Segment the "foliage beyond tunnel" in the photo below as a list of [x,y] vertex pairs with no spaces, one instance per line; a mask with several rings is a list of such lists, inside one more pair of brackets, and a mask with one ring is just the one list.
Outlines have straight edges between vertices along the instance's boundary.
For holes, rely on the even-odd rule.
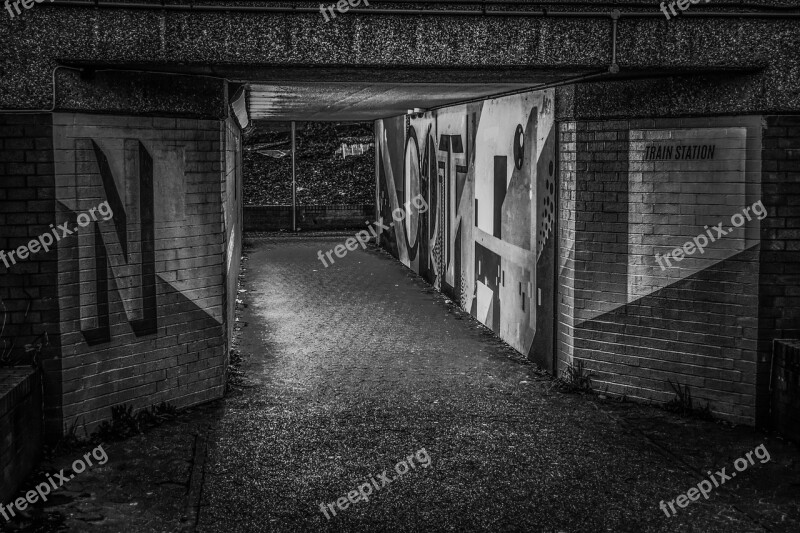
[[[332,123],[298,123],[297,139],[297,205],[306,206],[316,205],[367,204],[374,203],[374,148],[370,147],[364,154],[342,156],[342,144],[348,145],[369,144],[373,142],[373,128],[371,123],[344,124]],[[245,135],[244,150],[244,199],[246,205],[291,205],[291,135],[288,127],[283,123],[274,125],[257,125]]]

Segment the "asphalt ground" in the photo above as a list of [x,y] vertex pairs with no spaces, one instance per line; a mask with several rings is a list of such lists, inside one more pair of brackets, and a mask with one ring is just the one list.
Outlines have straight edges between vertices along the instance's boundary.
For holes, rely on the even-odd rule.
[[[226,399],[192,409],[138,436],[104,444],[109,461],[77,475],[44,505],[38,503],[4,529],[11,531],[142,532],[440,532],[724,532],[800,532],[800,450],[772,435],[720,422],[681,417],[652,406],[617,401],[599,394],[566,394],[498,338],[382,250],[372,247],[351,252],[326,269],[317,258],[353,233],[248,235],[237,314],[235,354],[242,357]],[[668,518],[658,503],[673,500],[724,467],[730,477],[735,460],[763,444],[771,457],[765,464],[759,460],[709,493]],[[47,458],[26,484],[29,488],[78,459],[95,446],[86,444]],[[372,485],[367,502],[352,491]]]
[[[317,256],[345,241],[346,233],[320,236],[264,235],[250,240],[241,347],[248,386],[230,397],[209,446],[198,531],[206,532],[245,531],[570,531],[800,531],[800,457],[796,448],[754,431],[701,420],[683,419],[659,409],[558,392],[550,378],[521,362],[503,342],[387,254],[375,248],[353,251],[326,268]],[[706,478],[705,470],[733,469],[733,461],[764,442],[771,461],[754,465],[712,492],[669,517],[658,507],[661,500],[671,501]],[[368,501],[336,501],[373,479],[378,482]],[[395,470],[397,463],[424,448],[430,466]]]

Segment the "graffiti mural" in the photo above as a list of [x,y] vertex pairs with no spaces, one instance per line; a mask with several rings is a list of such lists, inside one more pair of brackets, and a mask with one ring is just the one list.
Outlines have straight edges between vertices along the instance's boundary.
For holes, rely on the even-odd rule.
[[425,213],[410,211],[404,221],[383,234],[383,244],[407,266],[460,303],[462,307],[521,352],[545,368],[552,369],[555,195],[555,138],[552,91],[541,91],[438,110],[416,117],[401,117],[376,121],[378,198],[378,213],[385,219],[391,218],[391,212],[421,194],[431,208]]

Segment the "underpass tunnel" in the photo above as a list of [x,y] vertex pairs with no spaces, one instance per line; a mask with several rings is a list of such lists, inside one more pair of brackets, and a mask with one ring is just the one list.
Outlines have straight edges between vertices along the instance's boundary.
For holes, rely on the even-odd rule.
[[[15,53],[5,59],[0,96],[0,124],[3,141],[0,250],[17,250],[50,233],[57,245],[48,251],[18,253],[7,265],[0,290],[5,313],[3,356],[15,364],[41,368],[46,437],[57,440],[78,419],[89,430],[108,418],[112,405],[169,402],[181,408],[223,396],[242,241],[242,132],[255,121],[374,121],[376,218],[398,223],[378,231],[381,245],[535,364],[555,375],[582,361],[609,394],[664,402],[673,396],[667,380],[683,382],[720,417],[750,425],[769,423],[772,340],[799,334],[796,297],[772,294],[762,288],[791,277],[793,232],[797,209],[786,203],[798,124],[796,10],[758,10],[732,18],[730,6],[709,6],[670,25],[640,6],[583,3],[583,14],[542,13],[531,6],[497,7],[493,16],[472,5],[430,13],[357,10],[325,23],[314,6],[267,10],[95,5],[39,4],[19,20],[4,20],[0,46]],[[712,226],[760,200],[770,216],[754,217],[724,240],[709,242],[702,254],[685,253],[665,270],[660,259]],[[114,216],[84,217],[103,204]],[[781,298],[786,315],[772,314],[773,298]]]

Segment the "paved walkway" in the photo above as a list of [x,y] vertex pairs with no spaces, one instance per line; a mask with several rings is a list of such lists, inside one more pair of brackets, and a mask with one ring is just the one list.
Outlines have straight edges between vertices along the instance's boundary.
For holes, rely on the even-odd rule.
[[[800,455],[797,448],[749,429],[678,417],[654,408],[556,392],[550,380],[514,358],[514,352],[382,251],[358,249],[325,269],[316,256],[342,242],[348,235],[274,236],[253,240],[246,263],[238,349],[244,356],[244,381],[224,400],[182,413],[178,419],[128,440],[103,446],[110,461],[77,476],[43,507],[40,503],[10,530],[38,532],[147,533],[176,532],[226,533],[335,531],[340,532],[732,532],[800,532]],[[676,499],[702,480],[706,471],[733,470],[733,462],[764,442],[772,460],[756,464],[669,519],[659,508],[659,501]],[[89,445],[44,462],[27,484],[31,487],[93,448]],[[375,479],[369,499],[338,510],[336,501]],[[319,507],[322,502],[333,504],[337,514],[327,519]],[[411,455],[414,469],[400,464],[401,477],[393,468]]]
[[[682,420],[652,408],[605,403],[551,390],[551,382],[507,356],[513,352],[385,253],[377,250],[355,251],[325,269],[316,256],[343,242],[343,236],[258,238],[249,255],[244,333],[241,345],[250,386],[230,397],[209,446],[198,531],[204,532],[297,531],[632,531],[798,531],[798,486],[787,479],[778,493],[768,483],[789,471],[798,482],[798,451],[748,430],[733,430],[714,423]],[[659,508],[659,501],[674,499],[703,479],[691,470],[731,468],[732,462],[765,441],[773,461],[756,464],[702,502],[692,503],[669,519]],[[339,510],[335,501],[375,478],[370,497]],[[419,462],[431,461],[398,477],[394,465],[423,448]],[[332,502],[338,514],[327,519],[319,507]],[[391,483],[384,486],[378,475],[386,470]]]

